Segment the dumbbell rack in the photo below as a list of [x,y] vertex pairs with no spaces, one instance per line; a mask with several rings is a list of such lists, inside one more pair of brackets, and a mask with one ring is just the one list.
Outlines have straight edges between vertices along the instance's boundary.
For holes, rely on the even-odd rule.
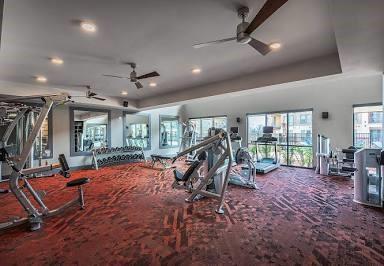
[[124,146],[126,147],[99,148],[93,150],[93,158],[92,162],[93,166],[97,171],[99,167],[107,166],[115,164],[131,162],[136,162],[144,160],[145,158],[143,150],[141,147],[133,146]]

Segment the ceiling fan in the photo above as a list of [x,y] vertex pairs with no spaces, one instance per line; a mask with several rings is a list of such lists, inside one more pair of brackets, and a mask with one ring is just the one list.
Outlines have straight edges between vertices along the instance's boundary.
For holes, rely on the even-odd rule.
[[123,62],[123,64],[127,64],[131,66],[132,70],[129,77],[105,74],[102,76],[118,78],[123,79],[127,79],[134,83],[137,88],[138,89],[144,88],[143,87],[139,80],[148,78],[160,76],[158,72],[154,71],[140,76],[137,76],[137,74],[135,70],[136,66],[136,64],[135,63],[127,62]]
[[80,97],[84,97],[90,99],[94,99],[102,101],[103,101],[107,100],[105,98],[97,97],[98,94],[92,91],[92,89],[90,85],[79,85],[80,87],[84,87],[88,90],[86,90],[86,95],[84,96],[70,96],[70,98]]
[[239,44],[248,44],[256,50],[263,55],[265,55],[273,49],[270,46],[262,42],[251,37],[250,35],[263,23],[275,12],[289,0],[267,0],[263,6],[255,17],[251,23],[245,22],[245,19],[249,13],[249,8],[244,6],[239,8],[237,12],[242,21],[237,27],[236,37],[228,38],[209,42],[201,43],[193,45],[194,48],[200,48],[222,43],[228,42],[236,40]]

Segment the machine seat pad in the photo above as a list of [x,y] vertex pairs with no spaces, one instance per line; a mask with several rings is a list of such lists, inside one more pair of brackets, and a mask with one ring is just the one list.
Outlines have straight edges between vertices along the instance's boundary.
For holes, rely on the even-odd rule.
[[82,178],[75,179],[71,181],[66,184],[67,187],[80,186],[90,182],[90,179],[86,177]]
[[175,169],[174,172],[174,174],[176,181],[187,181],[197,167],[199,166],[200,162],[201,161],[194,161],[187,170],[184,174],[179,171]]

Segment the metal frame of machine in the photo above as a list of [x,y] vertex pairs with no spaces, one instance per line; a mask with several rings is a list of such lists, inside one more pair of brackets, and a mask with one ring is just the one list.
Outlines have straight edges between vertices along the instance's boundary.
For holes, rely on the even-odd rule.
[[[32,231],[40,229],[43,222],[43,218],[49,217],[55,215],[76,204],[79,204],[81,208],[84,208],[84,197],[81,185],[89,182],[89,178],[80,178],[67,183],[67,186],[77,186],[79,194],[76,198],[53,210],[49,210],[43,201],[39,192],[35,191],[31,184],[27,181],[27,176],[32,174],[39,173],[59,168],[62,169],[61,174],[65,177],[69,177],[68,172],[69,168],[64,155],[59,156],[59,163],[33,168],[24,169],[28,158],[30,156],[33,145],[41,129],[41,127],[50,110],[57,105],[63,104],[69,101],[68,95],[64,94],[60,95],[38,96],[19,98],[15,100],[32,99],[40,98],[45,104],[41,107],[39,115],[26,141],[23,146],[20,154],[13,158],[9,158],[5,146],[6,142],[1,144],[1,157],[12,169],[12,173],[9,179],[9,187],[11,191],[27,213],[27,217],[17,219],[6,222],[0,224],[0,230],[11,228],[22,224],[29,223]],[[12,130],[29,109],[22,109],[21,111],[10,125],[3,139],[7,139],[7,135],[11,134]],[[41,210],[34,206],[22,189],[27,189],[39,206]],[[18,184],[23,180],[23,185]],[[5,100],[11,101],[9,98]]]
[[[207,170],[208,172],[203,176],[201,176],[200,182],[197,188],[190,188],[191,195],[185,200],[188,202],[192,202],[196,199],[198,195],[215,198],[219,201],[219,203],[216,212],[220,214],[224,213],[223,207],[225,195],[229,180],[232,164],[232,150],[230,136],[223,130],[218,130],[217,134],[177,154],[174,160],[195,151],[197,155],[210,149],[214,149],[219,156],[217,161]],[[215,181],[215,176],[222,175],[220,180],[221,182],[221,187],[217,188],[215,183],[215,192],[206,190],[208,185]],[[226,162],[227,158],[229,162]]]

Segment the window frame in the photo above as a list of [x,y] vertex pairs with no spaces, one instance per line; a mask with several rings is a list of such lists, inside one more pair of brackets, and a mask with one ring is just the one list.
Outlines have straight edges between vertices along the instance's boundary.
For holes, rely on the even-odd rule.
[[107,134],[108,147],[112,147],[111,144],[111,110],[105,109],[92,108],[84,107],[70,106],[69,108],[70,116],[69,114],[70,128],[70,156],[72,157],[83,156],[87,156],[92,155],[92,151],[80,151],[76,152],[74,144],[75,144],[74,133],[74,111],[81,111],[100,112],[107,113],[108,117]]
[[[355,145],[355,133],[356,135],[355,128],[355,114],[354,109],[360,107],[380,106],[383,108],[383,120],[384,118],[384,107],[382,102],[373,102],[373,103],[355,104],[352,105],[352,146],[355,147],[360,148],[356,146]],[[382,127],[382,140],[384,140],[384,127],[383,122],[381,123]]]
[[[181,125],[179,116],[175,115],[176,116],[170,115],[164,115],[160,114],[159,117],[159,149],[168,149],[177,148],[180,146],[181,142],[180,138],[181,136]],[[175,118],[174,121],[175,119],[178,123],[178,128],[177,126],[178,132],[178,137],[179,135],[178,141],[178,145],[172,145],[164,147],[161,144],[161,127],[162,119],[160,118]]]
[[212,116],[194,117],[188,118],[188,121],[192,120],[196,120],[198,119],[200,123],[200,132],[198,132],[198,134],[199,138],[203,138],[202,134],[202,119],[212,119],[213,126],[214,124],[214,119],[217,118],[225,118],[226,122],[225,129],[225,131],[228,131],[228,119],[227,115],[214,115],[216,116]]
[[148,147],[145,148],[144,151],[151,150],[152,145],[151,140],[152,142],[152,136],[151,127],[152,129],[151,122],[151,115],[146,113],[141,114],[133,113],[127,111],[123,111],[123,146],[126,146],[126,141],[125,143],[126,137],[125,135],[127,123],[126,122],[126,115],[135,115],[146,116],[148,119],[148,125],[149,129],[148,136],[149,140]]
[[[265,117],[265,124],[266,126],[268,121],[266,117],[270,114],[281,114],[286,113],[287,115],[287,144],[281,144],[277,143],[277,146],[280,146],[286,148],[287,164],[281,164],[281,165],[291,167],[310,169],[314,168],[313,167],[313,157],[312,160],[312,167],[301,166],[293,165],[288,164],[289,162],[289,149],[292,147],[311,147],[312,149],[312,158],[314,153],[313,136],[313,117],[314,109],[312,108],[307,108],[303,109],[298,109],[290,110],[276,111],[262,112],[250,113],[246,113],[246,138],[245,136],[247,148],[249,144],[249,138],[248,134],[249,128],[248,129],[249,123],[249,116],[256,115],[264,115]],[[290,124],[290,114],[292,113],[296,113],[299,112],[312,112],[312,121],[311,125],[312,131],[312,144],[311,146],[307,145],[295,145],[289,144],[289,127],[293,125],[294,124]]]

